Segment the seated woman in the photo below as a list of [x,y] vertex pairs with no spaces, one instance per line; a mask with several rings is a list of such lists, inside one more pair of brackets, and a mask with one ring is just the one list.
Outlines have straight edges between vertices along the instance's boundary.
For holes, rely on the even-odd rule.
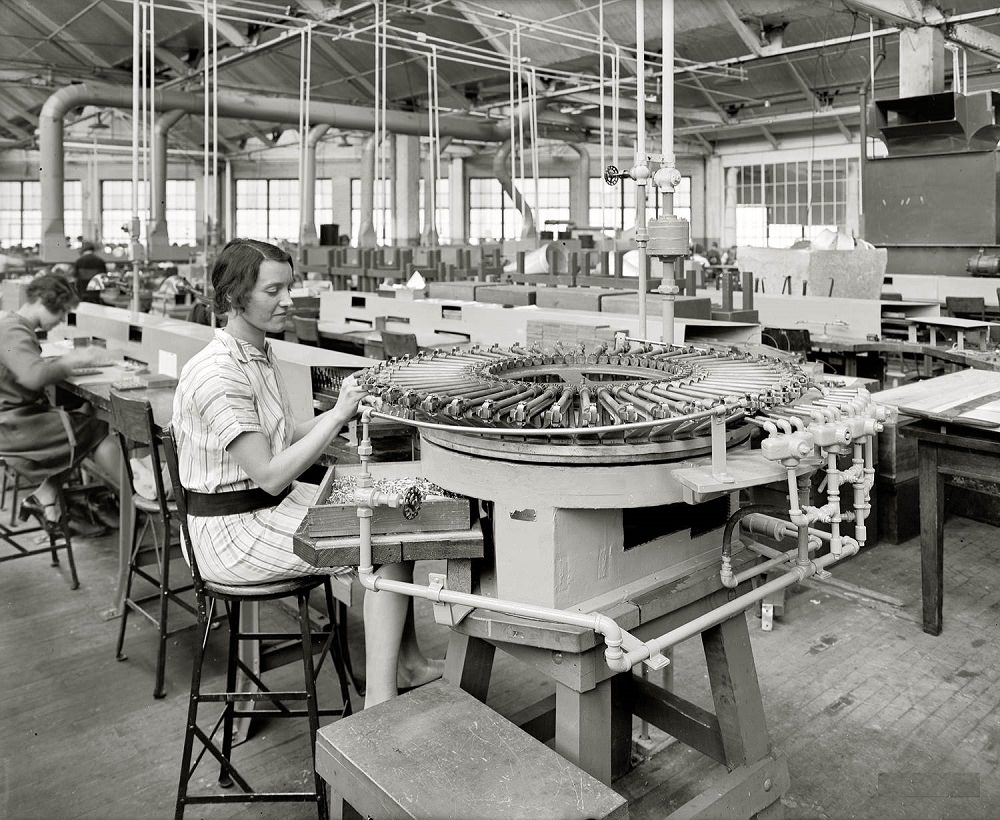
[[108,357],[106,351],[98,347],[75,348],[56,358],[43,360],[36,330],[48,331],[60,324],[79,301],[76,289],[68,280],[57,274],[42,274],[27,286],[25,303],[15,312],[0,312],[0,449],[18,473],[29,480],[41,482],[34,493],[23,500],[18,514],[22,521],[33,515],[48,530],[59,520],[57,488],[67,473],[91,452],[98,465],[112,475],[117,475],[120,456],[117,443],[108,433],[108,427],[81,408],[70,412],[52,406],[45,396],[44,389],[66,378],[74,369],[103,363]]
[[[317,487],[294,480],[314,463],[339,431],[353,417],[366,394],[353,378],[344,379],[336,406],[304,423],[294,423],[289,397],[266,334],[282,329],[293,303],[289,293],[294,277],[290,254],[272,245],[246,238],[229,241],[216,259],[211,275],[216,313],[227,316],[226,326],[182,370],[175,396],[172,424],[177,442],[181,482],[196,503],[189,505],[189,531],[203,578],[229,584],[249,584],[322,572],[294,555],[292,537],[315,498]],[[366,595],[364,609],[367,672],[366,707],[393,698],[398,688],[423,684],[441,676],[440,662],[430,661],[421,654],[414,632],[411,601],[403,596],[382,592]],[[385,565],[378,572],[389,579],[410,580],[413,563]],[[234,498],[248,502],[239,513],[225,502]],[[237,493],[241,496],[211,499],[203,495]]]

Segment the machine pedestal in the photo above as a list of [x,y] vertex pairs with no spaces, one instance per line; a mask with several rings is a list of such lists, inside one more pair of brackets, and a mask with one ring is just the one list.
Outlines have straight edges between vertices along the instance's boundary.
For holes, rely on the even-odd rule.
[[[591,632],[476,611],[452,631],[444,676],[482,701],[486,699],[496,647],[554,679],[556,696],[523,711],[521,727],[543,742],[554,738],[554,747],[570,761],[608,785],[629,770],[633,714],[731,769],[727,776],[677,811],[676,817],[755,816],[780,811],[780,798],[790,785],[786,760],[773,751],[767,730],[745,615],[741,614],[701,633],[715,709],[712,713],[634,674],[613,674],[604,663],[603,646]],[[629,629],[644,640],[664,632],[728,601],[731,591],[717,588],[692,601],[671,583],[643,602],[652,617]],[[697,591],[712,583],[708,575],[697,575],[685,580],[686,589]]]

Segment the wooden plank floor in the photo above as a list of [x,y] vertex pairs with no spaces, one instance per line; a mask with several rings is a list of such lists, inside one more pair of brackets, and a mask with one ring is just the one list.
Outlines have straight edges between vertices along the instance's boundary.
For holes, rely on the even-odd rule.
[[[767,715],[775,744],[789,756],[793,784],[784,801],[790,818],[1000,817],[1000,665],[997,661],[1000,584],[993,527],[954,517],[946,527],[945,632],[938,639],[923,634],[915,621],[920,609],[917,542],[869,550],[836,571],[837,577],[897,596],[907,603],[901,611],[865,606],[822,588],[803,588],[789,597],[785,614],[767,634],[751,614],[750,623]],[[113,651],[118,622],[102,620],[114,582],[113,538],[76,539],[81,589],[69,591],[64,568],[51,568],[45,555],[0,564],[0,818],[164,818],[172,816],[190,671],[190,630],[171,638],[165,700],[151,698],[156,633],[148,623],[134,616],[129,623],[126,662],[116,662]],[[722,769],[689,748],[668,744],[614,785],[630,802],[631,818],[659,818],[700,791]],[[259,725],[236,759],[259,789],[305,786],[310,776],[309,753],[299,721],[275,721]],[[548,693],[547,683],[500,654],[489,703],[506,715]],[[711,707],[700,645],[692,640],[675,650],[675,685],[680,695]],[[306,806],[195,807],[188,817],[314,817]],[[447,633],[432,621],[428,604],[418,601],[418,629],[428,654],[443,654]],[[208,677],[219,680],[224,629],[213,634]],[[333,675],[324,676],[321,697],[328,705],[338,702]],[[354,657],[362,658],[360,624],[352,617]],[[200,785],[214,789],[215,769],[207,767]],[[270,611],[269,619],[287,618],[281,611]]]

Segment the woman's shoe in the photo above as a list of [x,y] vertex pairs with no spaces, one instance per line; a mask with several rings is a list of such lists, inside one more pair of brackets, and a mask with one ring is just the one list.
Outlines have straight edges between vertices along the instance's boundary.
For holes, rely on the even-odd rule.
[[18,513],[18,517],[20,521],[25,522],[31,517],[35,518],[39,526],[48,532],[50,532],[59,526],[59,522],[58,518],[51,519],[46,516],[46,510],[49,508],[56,508],[56,503],[43,504],[32,494],[24,498],[21,503]]

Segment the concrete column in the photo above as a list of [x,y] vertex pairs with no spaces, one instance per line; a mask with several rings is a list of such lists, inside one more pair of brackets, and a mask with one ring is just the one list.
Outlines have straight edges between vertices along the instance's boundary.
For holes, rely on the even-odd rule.
[[393,138],[394,146],[394,195],[395,245],[418,245],[420,240],[419,221],[419,182],[421,170],[419,137],[399,134],[394,134]]
[[944,33],[940,28],[925,26],[914,29],[904,28],[899,33],[899,97],[907,97],[939,93],[945,90],[945,74]]
[[572,143],[568,146],[577,154],[578,160],[574,175],[570,175],[570,219],[578,226],[589,225],[590,195],[589,187],[590,169],[590,156],[586,147],[581,144]]
[[451,244],[463,244],[467,242],[468,223],[467,216],[467,201],[464,168],[464,160],[460,157],[453,157],[449,165],[449,213],[451,232]]
[[738,168],[731,167],[726,170],[725,180],[724,211],[721,247],[727,248],[737,243],[736,228],[737,222],[736,218],[737,202],[737,186]]

